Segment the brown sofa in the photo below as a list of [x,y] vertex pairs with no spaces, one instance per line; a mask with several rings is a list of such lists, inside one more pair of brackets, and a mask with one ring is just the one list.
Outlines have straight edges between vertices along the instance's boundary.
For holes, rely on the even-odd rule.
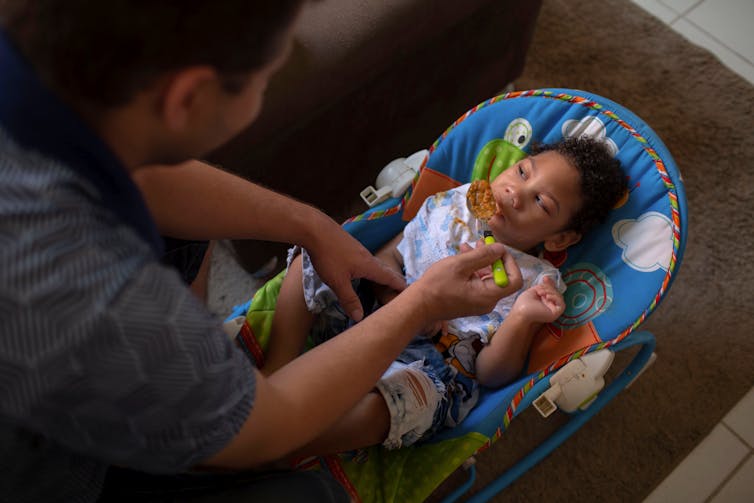
[[[301,17],[291,58],[270,85],[263,113],[255,123],[234,140],[209,156],[209,160],[258,182],[318,206],[338,220],[367,208],[358,197],[361,189],[373,183],[380,169],[389,161],[429,146],[450,123],[472,106],[496,94],[521,73],[542,1],[488,0],[327,0],[307,5]],[[282,255],[283,245],[236,242],[235,247],[243,266],[253,271],[273,255]]]

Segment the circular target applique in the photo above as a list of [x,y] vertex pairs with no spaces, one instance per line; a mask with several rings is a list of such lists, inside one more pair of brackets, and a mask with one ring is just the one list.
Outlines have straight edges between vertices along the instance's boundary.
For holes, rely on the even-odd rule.
[[572,266],[563,274],[563,279],[567,287],[564,297],[566,305],[565,311],[554,325],[564,329],[571,329],[586,324],[608,309],[613,300],[613,289],[610,281],[600,268],[593,264],[585,263],[580,263]]

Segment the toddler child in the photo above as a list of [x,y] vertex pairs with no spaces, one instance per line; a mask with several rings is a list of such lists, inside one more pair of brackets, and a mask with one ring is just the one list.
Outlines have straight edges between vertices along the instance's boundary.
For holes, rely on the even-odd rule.
[[[532,338],[544,323],[555,321],[564,311],[564,285],[556,268],[540,257],[542,251],[558,252],[579,241],[582,235],[601,221],[626,191],[626,180],[619,163],[600,142],[589,138],[570,138],[554,144],[534,146],[530,155],[501,173],[490,185],[497,210],[489,220],[481,222],[467,209],[466,196],[469,184],[429,197],[403,231],[375,254],[394,269],[404,272],[408,284],[418,279],[433,262],[465,250],[487,230],[507,248],[506,270],[524,281],[520,290],[500,300],[493,311],[485,315],[453,319],[427,329],[409,344],[369,394],[326,433],[298,454],[327,454],[382,443],[389,448],[411,445],[444,427],[452,427],[464,419],[478,399],[478,386],[500,387],[521,374]],[[305,250],[300,254],[292,250],[273,321],[268,358],[263,372],[272,373],[299,354],[309,333],[317,343],[339,334],[351,324],[331,290],[318,277]],[[390,301],[398,293],[377,285],[360,289],[366,312]],[[490,276],[490,270],[477,272],[481,276]]]

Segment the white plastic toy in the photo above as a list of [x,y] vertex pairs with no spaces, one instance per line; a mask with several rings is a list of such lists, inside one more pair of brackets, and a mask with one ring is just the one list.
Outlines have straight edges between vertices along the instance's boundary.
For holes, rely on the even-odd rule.
[[392,161],[385,166],[378,175],[376,181],[376,188],[370,185],[359,193],[361,197],[370,208],[386,200],[391,197],[395,198],[401,196],[408,188],[419,170],[422,163],[428,154],[428,150],[422,150],[413,154],[406,158],[399,158]]
[[577,408],[583,410],[591,404],[605,384],[604,377],[614,358],[614,353],[608,349],[604,349],[591,353],[589,353],[567,364],[550,377],[550,388],[534,401],[533,404],[543,417],[547,417],[559,408],[566,412],[574,412]]

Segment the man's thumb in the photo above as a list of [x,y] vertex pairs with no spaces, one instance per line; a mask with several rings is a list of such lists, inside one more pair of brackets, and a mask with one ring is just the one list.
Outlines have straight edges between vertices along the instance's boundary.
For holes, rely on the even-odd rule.
[[500,243],[493,243],[482,246],[478,246],[472,250],[465,253],[461,253],[460,256],[463,261],[463,267],[470,271],[475,271],[487,266],[489,266],[497,259],[502,257],[505,252],[505,247]]

